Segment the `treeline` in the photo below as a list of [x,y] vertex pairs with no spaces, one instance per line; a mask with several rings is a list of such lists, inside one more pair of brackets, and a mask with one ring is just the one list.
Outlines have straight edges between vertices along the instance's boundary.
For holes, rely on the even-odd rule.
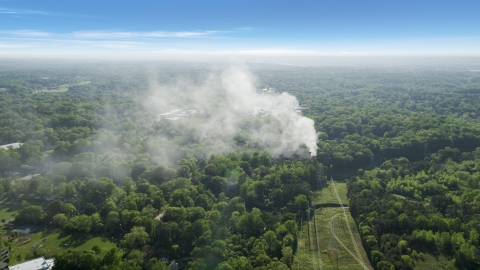
[[326,165],[332,165],[334,169],[341,170],[353,167],[357,168],[369,165],[379,165],[384,161],[394,158],[405,157],[411,160],[419,160],[446,147],[454,147],[464,151],[471,151],[480,145],[480,129],[477,124],[465,120],[452,117],[432,114],[409,113],[397,114],[385,109],[371,109],[360,111],[352,109],[335,110],[323,119],[315,119],[322,124],[318,129],[324,131],[319,133],[322,140],[319,144],[318,161]]

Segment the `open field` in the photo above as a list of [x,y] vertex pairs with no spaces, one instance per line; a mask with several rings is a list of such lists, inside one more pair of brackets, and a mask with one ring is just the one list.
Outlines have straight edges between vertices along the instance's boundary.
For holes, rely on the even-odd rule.
[[[308,236],[308,228],[307,223],[303,226],[299,243],[296,264],[294,268],[307,269],[316,269],[319,265],[321,260],[321,270],[334,269],[362,269],[361,265],[357,259],[355,250],[343,216],[343,212],[341,208],[325,208],[321,209],[317,209],[316,213],[317,227],[316,225],[317,236],[315,234],[315,225],[313,219],[309,222],[311,234],[310,239]],[[363,261],[366,265],[368,269],[373,269],[370,265],[366,254],[364,250],[357,230],[353,218],[348,214],[348,221],[361,255]],[[332,227],[334,227],[335,233],[338,239],[332,237]],[[305,257],[311,257],[307,261]],[[318,235],[318,246],[316,240]]]
[[20,210],[22,206],[9,204],[10,205],[4,204],[0,204],[0,221],[3,219],[8,220],[12,218],[14,214]]
[[[316,204],[339,203],[332,185],[331,181],[328,181],[328,186],[319,191],[315,191],[314,194],[314,199]],[[337,190],[341,200],[343,204],[348,204],[349,201],[347,197],[347,190],[346,183],[342,182],[335,182],[335,186]]]
[[0,92],[6,91],[8,89],[6,88],[0,88]]
[[[295,260],[294,269],[320,269],[324,270],[333,269],[362,269],[362,261],[365,265],[365,269],[372,269],[362,244],[355,222],[346,208],[346,220],[342,208],[337,207],[316,208],[316,217],[312,208],[310,223],[304,222],[300,232],[299,239],[298,250]],[[335,190],[331,181],[328,181],[329,185],[321,190],[315,193],[316,204],[339,203]],[[346,196],[346,183],[335,183],[335,187],[343,204],[348,204],[348,199]],[[352,235],[358,250],[358,254],[352,241]],[[304,214],[304,220],[305,222],[307,214]],[[334,230],[335,235],[331,234]],[[359,253],[361,258],[357,257]]]
[[58,88],[54,89],[49,89],[45,88],[41,90],[35,90],[34,93],[51,93],[66,92],[70,86],[81,85],[85,85],[90,84],[90,81],[84,81],[79,83],[73,84],[66,84],[58,86]]
[[31,239],[28,243],[22,244],[15,243],[12,249],[14,257],[21,253],[23,259],[25,258],[25,254],[32,250],[32,246],[36,243],[40,243],[46,251],[46,257],[50,257],[55,254],[63,253],[69,250],[89,250],[96,245],[102,248],[110,248],[118,244],[120,239],[118,237],[91,235],[93,234],[75,233],[68,233],[58,229],[53,229],[45,228],[30,235]]

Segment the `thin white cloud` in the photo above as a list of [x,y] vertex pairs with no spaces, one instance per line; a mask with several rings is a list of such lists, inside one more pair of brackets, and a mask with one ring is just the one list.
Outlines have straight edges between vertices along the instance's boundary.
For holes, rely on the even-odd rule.
[[38,38],[42,38],[60,37],[66,39],[89,40],[87,39],[96,40],[104,39],[107,40],[131,40],[144,38],[145,39],[179,38],[190,38],[213,37],[218,37],[224,34],[242,31],[246,31],[251,28],[238,28],[234,31],[222,31],[218,30],[196,31],[108,31],[106,30],[78,31],[66,33],[57,33],[38,30],[30,30],[26,29],[18,30],[0,30],[0,34],[29,38],[37,37]]
[[53,34],[48,32],[35,30],[2,30],[0,33],[3,34],[19,36],[34,37],[46,37],[53,36]]
[[79,31],[71,33],[71,36],[81,39],[115,39],[144,38],[187,38],[196,37],[211,36],[217,34],[222,33],[222,31],[209,30],[211,31],[182,31],[176,32],[162,31],[140,32],[114,31]]
[[119,41],[86,41],[82,43],[91,47],[103,48],[108,49],[129,50],[139,50],[148,46],[149,45],[141,42]]
[[56,14],[50,13],[42,11],[36,10],[15,9],[13,9],[0,7],[0,14],[17,14],[32,15],[41,15],[45,16],[52,15],[58,15]]
[[248,31],[252,29],[248,27],[247,27],[238,27],[233,29],[236,31]]
[[467,37],[452,37],[436,38],[432,38],[413,40],[407,40],[410,41],[420,42],[425,41],[429,42],[431,41],[435,42],[436,41],[454,41],[471,40],[480,40],[480,37],[476,36],[471,36]]
[[174,55],[176,57],[224,57],[256,59],[260,57],[303,57],[333,55],[344,56],[375,55],[414,54],[434,55],[461,54],[478,54],[478,37],[466,37],[418,40],[386,40],[373,43],[363,42],[351,43],[326,43],[296,46],[292,44],[282,46],[281,42],[271,47],[275,40],[248,38],[242,38],[235,34],[251,29],[244,27],[222,31],[218,30],[200,31],[134,31],[108,30],[65,32],[53,32],[23,29],[19,30],[0,29],[0,42],[1,54],[8,54],[14,51],[21,52],[28,52],[33,55],[45,53],[54,54],[70,53],[81,54],[115,54],[113,53],[144,55],[149,57]]

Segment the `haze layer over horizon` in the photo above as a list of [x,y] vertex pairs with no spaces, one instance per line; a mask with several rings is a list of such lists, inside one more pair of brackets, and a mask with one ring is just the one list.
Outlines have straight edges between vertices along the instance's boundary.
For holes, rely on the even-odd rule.
[[210,60],[227,59],[231,61],[260,61],[280,57],[363,56],[390,56],[394,55],[425,56],[480,55],[480,18],[477,13],[480,8],[480,3],[473,1],[459,3],[448,1],[349,1],[262,1],[178,1],[170,2],[144,1],[140,4],[127,1],[97,3],[89,0],[80,2],[44,1],[17,1],[7,0],[0,3],[0,57],[43,58],[47,57],[62,58],[104,58],[115,59]]

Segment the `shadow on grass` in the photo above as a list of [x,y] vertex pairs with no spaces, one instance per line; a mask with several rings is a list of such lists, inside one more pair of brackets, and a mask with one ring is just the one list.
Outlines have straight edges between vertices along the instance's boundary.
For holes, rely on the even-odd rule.
[[[83,233],[77,233],[65,231],[51,226],[46,226],[41,232],[41,239],[48,239],[50,243],[53,240],[58,243],[58,247],[68,248],[69,247],[74,247],[72,248],[78,247],[84,244],[89,240],[95,237],[89,234]],[[51,239],[55,237],[57,239]]]
[[4,211],[4,215],[3,213],[2,216],[5,220],[8,220],[12,218],[21,208],[22,207],[18,205],[6,204],[1,204],[0,207],[0,211]]
[[60,246],[65,247],[78,247],[84,244],[89,240],[95,237],[92,236],[92,235],[84,233],[71,233],[63,231],[62,231],[59,236],[59,240],[62,240],[60,244]]
[[0,205],[3,206],[0,208],[6,209],[6,212],[11,213],[19,211],[21,208],[21,206],[17,205],[7,204],[9,205],[4,204]]
[[68,247],[72,248],[76,248],[83,245],[84,244],[90,240],[96,238],[100,238],[101,243],[102,242],[108,242],[113,243],[117,246],[119,244],[121,239],[116,237],[109,236],[104,234],[93,234],[68,232],[62,231],[58,237],[61,241],[59,246],[68,248]]
[[44,238],[48,237],[50,235],[56,231],[56,228],[49,226],[48,226],[44,228],[40,231],[41,233],[41,237]]

